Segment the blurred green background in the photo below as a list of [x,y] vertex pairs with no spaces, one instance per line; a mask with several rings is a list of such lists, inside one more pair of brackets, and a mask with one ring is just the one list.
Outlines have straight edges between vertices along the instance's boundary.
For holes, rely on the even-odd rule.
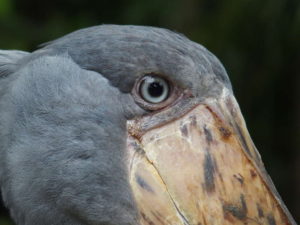
[[[35,50],[39,44],[52,40],[77,29],[99,24],[133,24],[158,26],[168,28],[183,33],[191,39],[202,44],[218,56],[225,66],[231,78],[236,96],[243,112],[253,139],[261,154],[266,167],[285,202],[297,221],[300,221],[300,75],[299,71],[300,61],[300,0],[229,0],[225,1],[209,0],[127,0],[97,0],[89,1],[79,0],[51,1],[29,0],[0,0],[0,49],[18,49],[30,51]],[[0,225],[7,225],[12,224],[8,218],[8,212],[0,205]]]

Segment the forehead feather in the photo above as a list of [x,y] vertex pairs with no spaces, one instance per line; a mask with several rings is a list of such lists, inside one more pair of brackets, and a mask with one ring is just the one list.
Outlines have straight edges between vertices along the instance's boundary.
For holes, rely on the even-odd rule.
[[151,72],[165,75],[180,85],[187,88],[192,88],[193,84],[198,83],[202,76],[212,75],[230,87],[230,84],[225,70],[217,58],[204,47],[196,43],[191,41],[184,36],[166,29],[150,27],[138,26],[102,25],[76,31],[46,45],[45,49],[54,49],[57,51],[67,51],[77,64],[86,69],[95,71],[108,78],[112,85],[116,86],[123,92],[130,92],[135,81],[139,77]]

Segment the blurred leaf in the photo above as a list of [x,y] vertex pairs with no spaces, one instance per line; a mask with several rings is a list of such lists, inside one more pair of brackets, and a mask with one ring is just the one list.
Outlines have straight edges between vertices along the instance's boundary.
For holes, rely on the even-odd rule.
[[7,219],[4,219],[0,218],[0,225],[13,225],[15,224],[11,221]]
[[12,1],[10,0],[0,0],[0,18],[3,17],[8,16],[12,11]]

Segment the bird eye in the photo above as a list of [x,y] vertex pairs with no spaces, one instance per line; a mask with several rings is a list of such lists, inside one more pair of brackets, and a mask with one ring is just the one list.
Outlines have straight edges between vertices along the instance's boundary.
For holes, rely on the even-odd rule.
[[153,73],[149,73],[138,79],[137,79],[135,84],[132,90],[132,95],[136,103],[140,106],[146,110],[150,111],[154,111],[162,109],[174,103],[182,94],[182,89],[178,87],[175,83],[165,78],[165,76]]
[[168,98],[170,89],[169,86],[168,82],[164,79],[160,77],[151,75],[148,75],[143,78],[139,88],[139,92],[142,98],[146,101],[150,103],[155,104],[160,103],[164,101]]

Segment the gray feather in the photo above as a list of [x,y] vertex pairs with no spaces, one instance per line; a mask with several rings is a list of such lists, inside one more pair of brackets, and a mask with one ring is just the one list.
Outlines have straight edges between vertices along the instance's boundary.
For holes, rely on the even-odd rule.
[[18,67],[20,59],[21,59],[29,54],[28,52],[13,50],[0,50],[0,78],[3,77],[4,77],[14,72]]
[[[142,76],[146,73],[152,72],[165,75],[171,77],[173,81],[183,87],[190,88],[192,83],[199,84],[199,80],[206,76],[217,79],[231,90],[231,85],[227,74],[224,68],[218,59],[204,47],[179,34],[166,29],[152,27],[138,26],[103,25],[83,29],[76,31],[54,41],[50,42],[43,48],[33,53],[30,58],[36,58],[42,55],[52,55],[66,53],[81,67],[88,70],[99,72],[109,80],[111,84],[119,88],[122,92],[129,93],[131,90],[137,78]],[[203,87],[196,86],[194,90],[203,90]],[[196,95],[202,95],[202,93],[196,93]]]
[[123,103],[118,90],[108,85],[107,80],[97,73],[84,70],[74,63],[71,59],[65,56],[41,57],[29,63],[16,72],[17,78],[10,84],[6,94],[1,98],[0,127],[1,181],[4,200],[17,224],[28,225],[42,224],[47,225],[77,225],[122,224],[130,225],[135,224],[136,214],[135,208],[127,180],[127,172],[124,159],[124,149],[126,149],[126,120],[124,116]]

